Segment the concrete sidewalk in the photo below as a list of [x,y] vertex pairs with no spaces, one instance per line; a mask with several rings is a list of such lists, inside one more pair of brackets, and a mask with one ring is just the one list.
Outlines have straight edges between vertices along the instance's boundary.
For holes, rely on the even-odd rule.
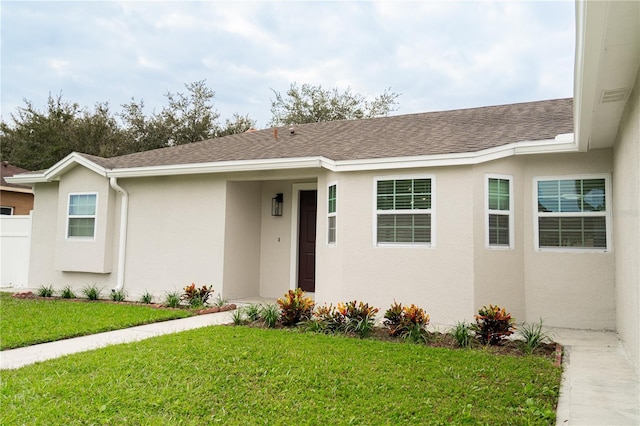
[[640,425],[640,383],[638,375],[634,369],[630,358],[621,342],[615,333],[578,330],[555,329],[553,339],[564,346],[563,369],[562,381],[557,413],[557,426],[572,425],[595,425],[599,426]]
[[22,348],[7,350],[0,352],[0,369],[14,369],[38,362],[56,358],[75,353],[87,351],[115,344],[134,342],[157,336],[213,325],[228,324],[232,322],[232,311],[226,311],[155,323],[102,333],[40,344]]
[[[553,339],[564,346],[563,371],[559,402],[557,412],[557,426],[608,425],[640,425],[640,384],[638,376],[632,365],[631,361],[615,333],[560,329],[555,329]],[[213,325],[232,323],[232,312],[221,312],[146,325],[0,352],[0,369],[12,369],[74,353],[86,351],[114,344],[133,342],[161,335]]]

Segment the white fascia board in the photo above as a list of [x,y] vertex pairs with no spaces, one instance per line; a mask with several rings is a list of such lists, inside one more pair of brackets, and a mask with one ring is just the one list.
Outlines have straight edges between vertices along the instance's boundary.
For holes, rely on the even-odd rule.
[[9,177],[5,177],[5,180],[9,183],[27,185],[31,184],[38,183],[48,182],[47,177],[46,179],[45,173],[31,173],[29,174],[22,174]]
[[73,152],[43,172],[37,173],[27,173],[5,178],[6,181],[10,183],[21,184],[27,184],[51,182],[55,180],[59,180],[60,175],[69,169],[77,165],[81,165],[94,172],[102,176],[106,177],[107,175],[106,169],[98,165],[75,152]]
[[[33,189],[7,186],[1,186],[0,184],[0,190],[10,192],[22,193],[33,194]],[[5,179],[6,181],[6,176]]]
[[232,161],[188,164],[115,169],[107,172],[107,177],[120,177],[125,178],[176,175],[199,174],[252,171],[293,169],[306,168],[322,168],[324,162],[322,157],[307,157],[302,158],[265,159]]

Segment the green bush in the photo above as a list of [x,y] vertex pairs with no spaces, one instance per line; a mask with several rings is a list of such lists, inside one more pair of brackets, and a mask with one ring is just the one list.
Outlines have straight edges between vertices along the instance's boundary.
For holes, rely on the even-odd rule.
[[273,304],[268,304],[260,307],[260,311],[259,313],[260,317],[264,320],[266,326],[270,328],[274,328],[277,323],[280,315],[280,311],[277,305]]
[[61,297],[65,299],[73,299],[77,297],[73,290],[72,289],[69,285],[66,285],[61,291]]
[[140,298],[140,302],[144,303],[145,304],[151,304],[153,300],[153,295],[146,290],[145,291]]
[[538,323],[529,324],[524,322],[519,328],[518,333],[522,339],[526,353],[531,354],[540,344],[552,341],[551,340],[551,335],[543,330],[543,322],[542,317]]
[[472,325],[465,321],[457,322],[451,332],[457,343],[459,347],[464,348],[469,347],[471,343],[472,333]]
[[483,344],[494,345],[500,345],[505,338],[513,333],[515,329],[514,321],[510,313],[507,313],[505,309],[498,306],[490,305],[488,307],[484,306],[478,312],[476,316],[476,323],[473,327],[476,336]]
[[121,290],[116,291],[112,290],[110,297],[111,300],[117,302],[121,302],[126,300],[126,295],[127,295],[125,291],[121,289]]
[[260,306],[256,304],[252,304],[245,306],[242,308],[244,315],[246,319],[247,320],[251,322],[258,321],[260,318]]
[[176,291],[172,291],[174,292],[170,292],[166,293],[165,301],[165,305],[171,308],[178,308],[180,305],[180,294]]
[[305,297],[305,293],[302,289],[298,288],[295,290],[289,290],[284,297],[277,300],[277,302],[281,310],[280,315],[281,323],[286,326],[293,326],[303,321],[310,319],[314,306],[314,302],[311,298]]
[[41,285],[38,289],[36,293],[39,297],[52,297],[54,293],[54,290],[52,285],[44,286],[46,285]]
[[101,297],[102,288],[98,287],[96,283],[91,285],[87,285],[82,289],[82,293],[87,299],[92,300],[97,300]]

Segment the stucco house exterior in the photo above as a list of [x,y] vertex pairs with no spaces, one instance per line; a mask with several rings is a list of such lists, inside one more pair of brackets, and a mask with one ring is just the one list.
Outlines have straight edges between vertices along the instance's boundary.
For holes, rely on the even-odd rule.
[[82,286],[95,283],[109,289],[125,289],[133,299],[146,290],[160,295],[192,283],[212,285],[227,298],[276,297],[297,286],[313,293],[318,304],[359,299],[385,310],[394,300],[426,307],[434,323],[449,324],[472,317],[479,307],[491,303],[506,307],[519,322],[544,319],[546,326],[617,330],[640,367],[640,189],[640,85],[638,81],[640,9],[635,2],[578,2],[574,99],[551,100],[362,120],[319,123],[254,131],[196,143],[110,158],[73,153],[45,171],[12,177],[11,182],[33,185],[35,193],[30,275],[31,287],[43,284]]

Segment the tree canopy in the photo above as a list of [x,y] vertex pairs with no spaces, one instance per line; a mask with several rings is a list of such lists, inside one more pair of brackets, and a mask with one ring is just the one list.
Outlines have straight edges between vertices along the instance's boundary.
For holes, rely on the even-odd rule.
[[350,88],[340,92],[339,88],[327,89],[309,84],[304,84],[299,87],[293,82],[284,96],[278,92],[272,89],[276,99],[271,102],[272,119],[270,124],[275,126],[329,121],[359,119],[386,116],[391,112],[397,110],[397,99],[399,94],[392,92],[388,89],[370,101],[365,95],[352,92]]

